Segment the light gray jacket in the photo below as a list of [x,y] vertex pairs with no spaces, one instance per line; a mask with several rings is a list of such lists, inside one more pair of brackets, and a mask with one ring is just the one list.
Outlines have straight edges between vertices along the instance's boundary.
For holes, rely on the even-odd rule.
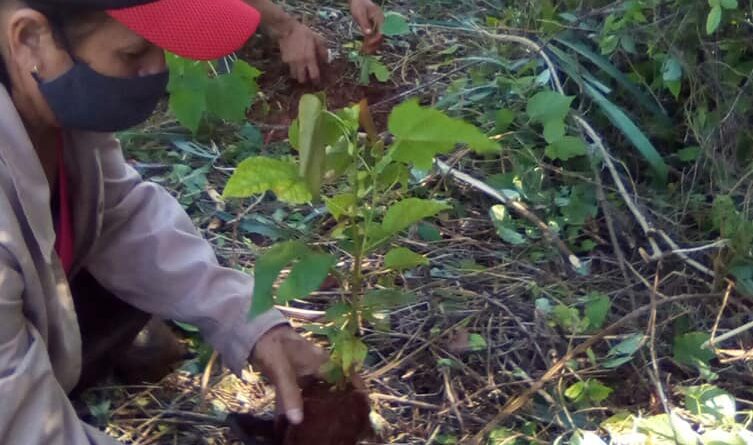
[[[196,325],[234,373],[240,373],[254,344],[265,331],[286,320],[278,311],[270,311],[250,322],[246,320],[254,281],[248,275],[220,266],[209,244],[201,237],[179,204],[167,192],[155,184],[143,181],[124,159],[119,143],[109,134],[82,132],[65,133],[65,159],[73,204],[75,240],[74,272],[86,267],[96,279],[124,301],[147,312]],[[0,445],[55,445],[116,444],[115,440],[79,421],[66,395],[79,379],[81,367],[81,338],[68,283],[54,249],[55,234],[52,222],[49,185],[20,118],[6,90],[0,86]]]

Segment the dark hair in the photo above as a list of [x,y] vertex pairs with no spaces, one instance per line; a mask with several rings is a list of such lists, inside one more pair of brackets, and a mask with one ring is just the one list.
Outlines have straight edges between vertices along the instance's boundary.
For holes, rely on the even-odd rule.
[[[103,11],[90,9],[62,4],[59,2],[48,2],[44,0],[23,0],[26,6],[39,12],[45,16],[50,23],[55,40],[64,48],[70,52],[75,43],[85,35],[81,34],[72,34],[71,30],[82,24],[95,20],[99,17],[106,17]],[[0,83],[8,89],[10,89],[10,79],[5,62],[0,55]],[[0,0],[1,5],[4,0]]]

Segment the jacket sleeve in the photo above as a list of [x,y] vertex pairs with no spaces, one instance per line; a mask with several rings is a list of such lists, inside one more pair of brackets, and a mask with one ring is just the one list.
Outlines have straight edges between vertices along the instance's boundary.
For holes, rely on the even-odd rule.
[[239,376],[244,367],[251,351],[258,338],[272,327],[287,322],[278,310],[271,310],[249,322],[248,317],[254,280],[248,275],[219,265],[210,244],[203,239],[179,203],[160,186],[143,180],[125,161],[119,144],[113,137],[100,144],[100,150],[105,196],[102,232],[84,265],[100,283],[126,302],[149,313],[195,325],[201,330],[204,337],[218,351],[226,366]]
[[119,445],[116,440],[80,421],[66,394],[59,384],[53,372],[45,344],[40,334],[24,316],[22,298],[24,287],[21,275],[15,266],[11,255],[4,247],[0,247],[0,444],[52,445]]

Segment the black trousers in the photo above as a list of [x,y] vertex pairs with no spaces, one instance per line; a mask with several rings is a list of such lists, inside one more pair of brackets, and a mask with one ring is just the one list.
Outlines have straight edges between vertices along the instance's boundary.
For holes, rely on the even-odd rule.
[[78,319],[82,340],[82,374],[74,393],[78,393],[94,384],[99,380],[115,370],[123,358],[123,353],[129,349],[138,335],[150,321],[151,316],[119,299],[104,287],[88,272],[83,269],[70,283],[74,304]]

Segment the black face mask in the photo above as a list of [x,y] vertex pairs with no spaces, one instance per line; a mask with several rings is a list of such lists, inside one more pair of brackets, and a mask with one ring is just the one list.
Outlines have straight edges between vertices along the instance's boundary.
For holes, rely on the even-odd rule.
[[152,114],[160,99],[166,95],[166,88],[169,76],[167,72],[139,77],[121,78],[102,75],[74,57],[74,66],[56,79],[49,81],[44,81],[34,74],[42,94],[63,128],[100,132],[112,132],[125,130],[143,122]]

